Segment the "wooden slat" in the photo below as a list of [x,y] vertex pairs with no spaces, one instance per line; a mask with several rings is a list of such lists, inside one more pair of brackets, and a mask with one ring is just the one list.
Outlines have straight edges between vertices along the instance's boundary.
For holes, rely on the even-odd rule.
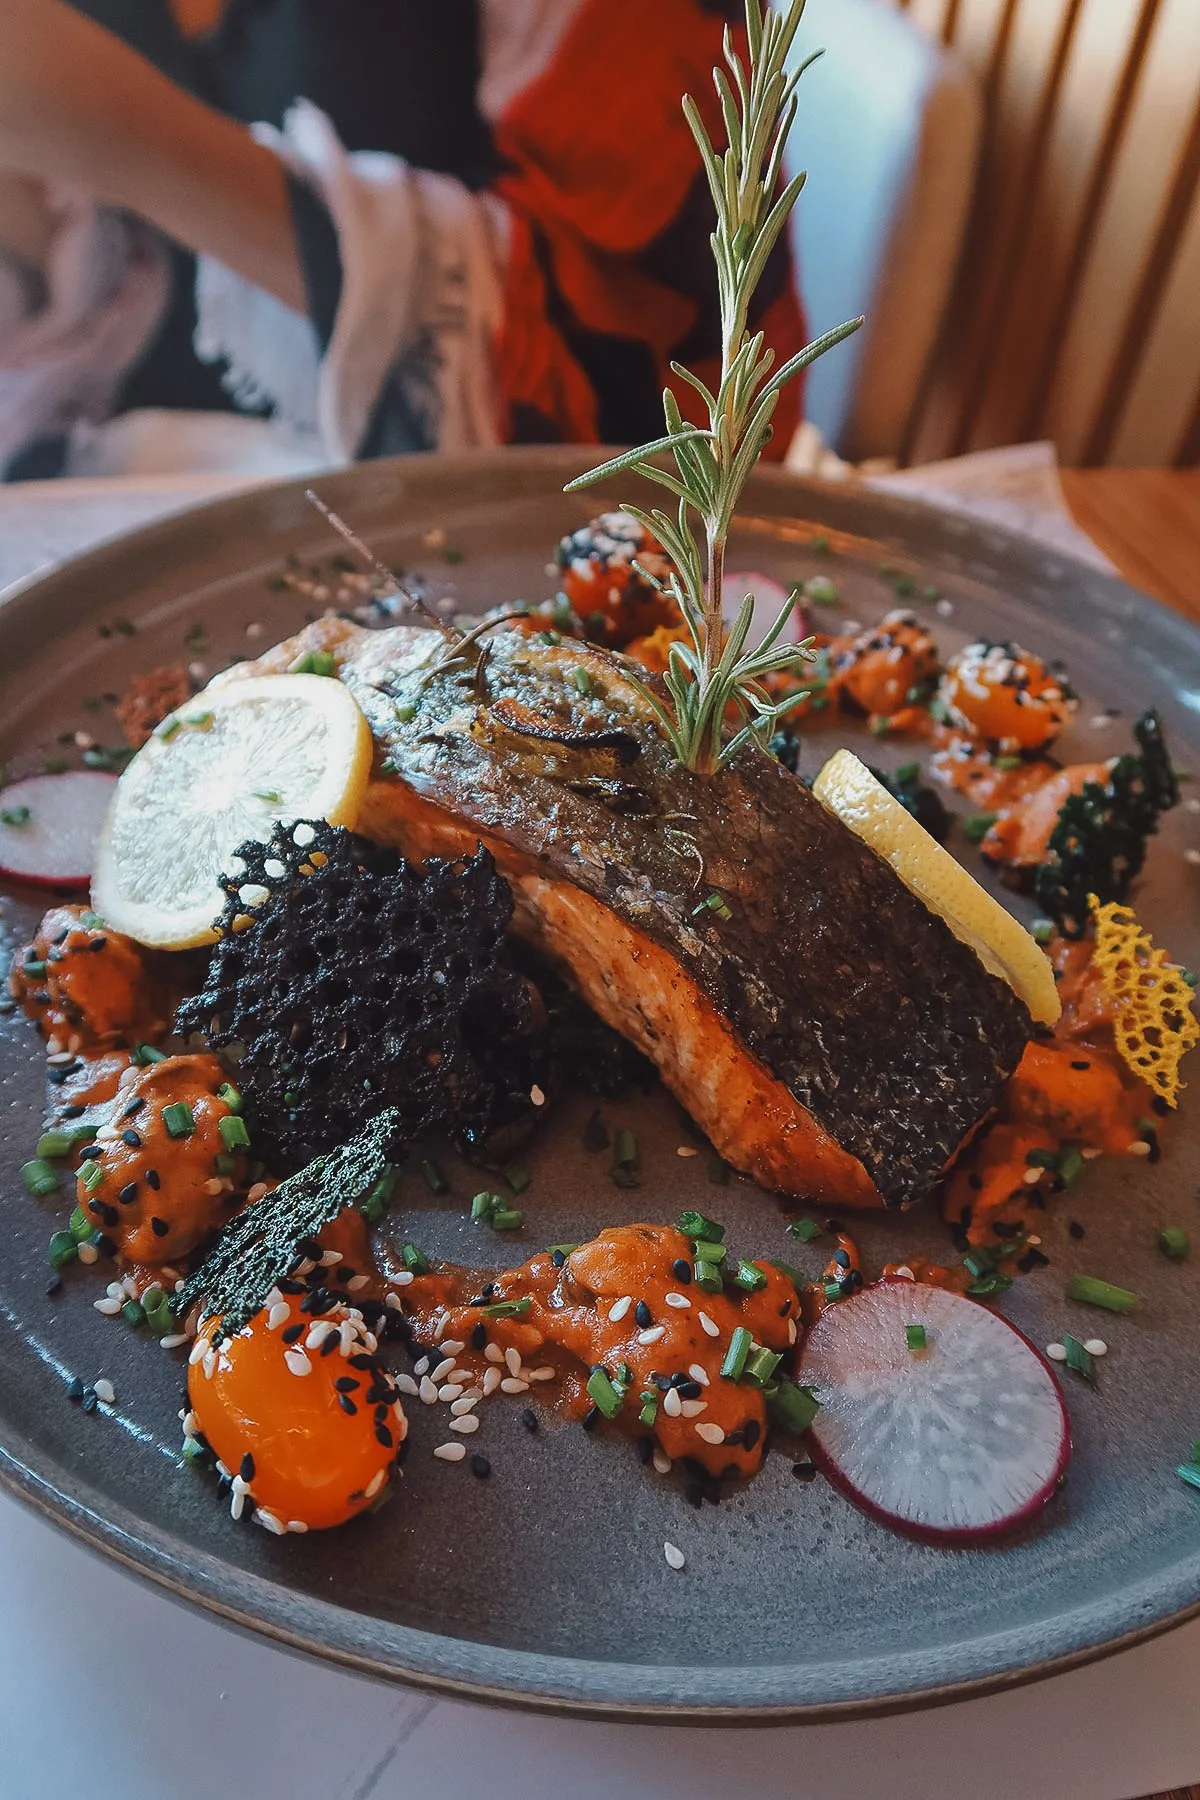
[[1062,470],[1063,491],[1076,521],[1132,583],[1161,598],[1200,623],[1200,589],[1195,578],[1200,555],[1200,470],[1178,471],[1105,469],[1084,471]]
[[1200,382],[1200,204],[1192,203],[1170,272],[1162,286],[1154,321],[1147,335],[1137,369],[1104,460],[1118,466],[1148,465],[1171,458],[1188,434],[1195,412],[1195,401]]

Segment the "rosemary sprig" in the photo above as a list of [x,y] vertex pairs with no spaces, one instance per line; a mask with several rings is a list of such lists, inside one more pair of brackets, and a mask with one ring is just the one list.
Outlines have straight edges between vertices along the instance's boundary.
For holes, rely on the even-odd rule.
[[312,1161],[231,1220],[224,1228],[207,1258],[169,1303],[173,1312],[180,1316],[199,1300],[203,1319],[221,1318],[220,1338],[235,1334],[261,1309],[273,1285],[286,1278],[301,1259],[301,1246],[339,1213],[368,1194],[392,1166],[387,1152],[401,1137],[403,1121],[396,1109],[388,1108],[375,1117],[345,1145]]
[[[692,97],[682,104],[704,164],[717,215],[711,241],[716,264],[721,322],[721,379],[715,396],[700,378],[675,362],[672,371],[696,392],[708,414],[707,427],[688,425],[670,388],[663,392],[665,435],[610,460],[568,484],[568,493],[631,469],[670,492],[678,502],[676,514],[628,505],[625,509],[656,537],[677,567],[667,586],[683,616],[688,640],[672,644],[665,678],[668,702],[636,676],[635,684],[655,712],[678,761],[699,773],[712,773],[727,764],[748,740],[764,743],[777,722],[803,695],[773,704],[762,678],[813,659],[808,647],[778,642],[794,608],[794,592],[756,649],[746,650],[755,604],[748,594],[728,631],[722,613],[724,558],[729,529],[742,489],[771,434],[773,416],[785,385],[818,357],[864,323],[853,319],[819,337],[776,369],[762,332],[749,333],[748,318],[752,295],[805,181],[801,173],[780,187],[783,151],[797,110],[796,85],[815,55],[789,74],[786,65],[806,0],[793,0],[778,14],[758,0],[745,0],[749,61],[744,67],[727,28],[722,51],[729,73],[718,67],[713,73],[728,142],[723,154],[716,152]],[[731,703],[744,723],[726,738],[725,712]]]

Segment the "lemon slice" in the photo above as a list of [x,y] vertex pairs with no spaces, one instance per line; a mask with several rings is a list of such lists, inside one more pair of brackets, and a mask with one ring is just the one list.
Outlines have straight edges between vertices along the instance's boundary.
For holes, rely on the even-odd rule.
[[828,760],[813,784],[813,793],[855,833],[888,862],[905,885],[971,949],[990,972],[1007,981],[1038,1023],[1052,1024],[1062,1012],[1050,962],[1027,931],[946,852],[849,750],[841,749]]
[[153,948],[180,949],[215,941],[214,923],[226,901],[217,878],[230,871],[237,846],[248,840],[267,841],[277,820],[316,819],[353,826],[370,771],[373,741],[365,718],[348,690],[335,678],[300,674],[256,677],[211,687],[172,714],[133,758],[119,780],[100,835],[91,889],[95,908],[112,927]]

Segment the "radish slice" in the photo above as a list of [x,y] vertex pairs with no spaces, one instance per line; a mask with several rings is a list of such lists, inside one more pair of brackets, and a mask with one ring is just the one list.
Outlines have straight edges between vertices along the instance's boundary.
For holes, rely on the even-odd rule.
[[[832,1481],[864,1509],[896,1528],[931,1541],[966,1543],[1010,1531],[1029,1519],[1052,1497],[1066,1470],[1071,1448],[1068,1418],[1057,1382],[1046,1360],[1016,1328],[979,1304],[945,1290],[901,1279],[884,1281],[826,1308],[806,1340],[797,1380],[813,1388],[822,1408],[809,1432],[815,1459]],[[924,1326],[927,1349],[912,1350],[905,1334],[908,1326]]]
[[0,873],[35,885],[54,886],[84,886],[90,881],[99,833],[118,780],[113,774],[83,770],[27,778],[0,789],[0,828]]
[[[755,596],[755,612],[747,640],[747,649],[757,648],[790,596],[792,589],[783,587],[779,582],[759,572],[728,571],[723,575],[722,590],[723,614],[730,623],[735,619],[744,597],[749,593]],[[796,606],[778,641],[782,644],[796,643],[811,633],[812,629],[801,606]]]

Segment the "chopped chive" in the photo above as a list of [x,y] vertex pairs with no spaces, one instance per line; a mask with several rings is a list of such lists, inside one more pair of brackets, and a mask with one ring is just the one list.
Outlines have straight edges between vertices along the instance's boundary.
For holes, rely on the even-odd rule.
[[1044,945],[1050,941],[1054,935],[1055,925],[1051,919],[1036,919],[1031,927],[1031,934],[1039,945]]
[[166,1060],[165,1054],[152,1045],[145,1043],[141,1043],[134,1046],[131,1056],[131,1060],[136,1067],[146,1067]]
[[195,1117],[189,1104],[184,1102],[175,1102],[163,1107],[162,1118],[163,1124],[169,1136],[176,1139],[182,1139],[192,1136],[196,1129]]
[[1059,1167],[1060,1157],[1058,1153],[1038,1148],[1033,1148],[1026,1153],[1026,1165],[1036,1167],[1057,1171]]
[[752,1334],[746,1327],[738,1326],[733,1333],[720,1370],[722,1378],[735,1382],[741,1379],[753,1346]]
[[746,1362],[742,1378],[753,1385],[764,1387],[771,1381],[782,1358],[782,1353],[773,1351],[761,1346],[756,1346]]
[[700,903],[691,910],[690,916],[694,918],[700,916],[706,911],[710,911],[723,920],[730,920],[733,915],[727,899],[720,892],[712,891]]
[[787,1233],[803,1242],[810,1242],[821,1234],[821,1227],[813,1218],[807,1217],[791,1221],[786,1228]]
[[502,1204],[501,1197],[493,1192],[483,1190],[473,1196],[470,1205],[470,1218],[473,1223],[489,1222],[498,1205]]
[[1139,1295],[1103,1280],[1085,1275],[1075,1275],[1066,1288],[1067,1298],[1117,1313],[1127,1314],[1135,1308],[1140,1299]]
[[592,1370],[586,1383],[586,1391],[605,1418],[610,1420],[616,1417],[620,1410],[624,1399],[624,1392],[613,1383],[603,1368],[598,1366]]
[[231,1113],[237,1114],[242,1111],[242,1096],[239,1090],[231,1083],[225,1082],[218,1088],[217,1095],[226,1105]]
[[0,810],[0,824],[13,828],[19,828],[28,824],[32,816],[31,809],[27,806],[19,806],[19,807]]
[[768,1278],[763,1270],[752,1263],[740,1260],[733,1278],[736,1286],[747,1293],[757,1292],[766,1286]]
[[37,1143],[35,1154],[37,1159],[55,1159],[67,1157],[77,1142],[82,1141],[84,1137],[91,1139],[95,1133],[95,1126],[78,1128],[74,1132],[52,1129],[42,1134]]
[[973,1277],[980,1278],[992,1272],[995,1267],[995,1254],[985,1246],[979,1246],[963,1257],[963,1265]]
[[577,666],[572,673],[572,682],[579,693],[584,696],[589,696],[592,692],[592,683],[590,675],[583,667]]
[[176,1322],[170,1308],[167,1294],[160,1288],[156,1286],[147,1289],[142,1298],[142,1302],[148,1327],[154,1336],[161,1337],[172,1334],[176,1328]]
[[804,583],[803,595],[806,600],[819,607],[836,607],[841,603],[838,588],[830,578],[824,575],[816,575]]
[[1095,1383],[1095,1361],[1082,1342],[1069,1333],[1064,1333],[1062,1341],[1066,1354],[1066,1366],[1090,1383]]
[[1194,1464],[1185,1464],[1177,1467],[1176,1474],[1182,1481],[1195,1488],[1200,1490],[1200,1467]]
[[504,1170],[504,1177],[511,1190],[517,1194],[523,1193],[531,1184],[531,1175],[525,1168],[519,1165],[511,1165]]
[[144,1308],[138,1300],[131,1298],[125,1302],[121,1309],[121,1315],[130,1326],[136,1329],[141,1327],[146,1321],[146,1313]]
[[1186,1229],[1176,1226],[1167,1226],[1158,1233],[1157,1247],[1164,1256],[1173,1261],[1183,1260],[1188,1256],[1190,1249],[1190,1239]]
[[547,1246],[546,1254],[553,1256],[557,1254],[565,1258],[581,1246],[580,1242],[564,1243]]
[[591,1113],[583,1134],[583,1146],[588,1153],[595,1154],[608,1147],[611,1140],[609,1132],[599,1107]]
[[725,1244],[710,1240],[696,1239],[691,1242],[693,1258],[715,1264],[719,1264],[725,1261],[728,1253]]
[[971,815],[962,820],[962,832],[970,843],[977,844],[983,840],[998,816],[995,812]]
[[25,962],[22,966],[22,972],[25,977],[35,980],[45,976],[48,966],[45,960],[38,960],[34,959]]
[[199,730],[208,730],[212,725],[214,717],[212,711],[204,711],[199,713],[185,715],[184,722],[188,727]]
[[615,1163],[633,1167],[638,1161],[638,1148],[635,1134],[626,1127],[617,1131],[614,1141],[613,1153]]
[[426,1159],[421,1162],[421,1169],[428,1186],[434,1194],[445,1194],[448,1190],[448,1184],[436,1162],[430,1159]]
[[169,742],[173,740],[182,729],[182,721],[178,716],[172,715],[159,726],[156,735],[160,741]]
[[335,666],[333,654],[323,651],[310,651],[299,656],[290,666],[288,672],[292,674],[309,674],[326,677],[333,676]]
[[231,1152],[250,1149],[251,1140],[243,1118],[236,1113],[221,1117],[218,1123],[219,1132],[226,1151]]
[[819,556],[827,556],[830,552],[830,543],[828,537],[818,534],[810,538],[808,548],[812,554]]
[[78,1245],[69,1231],[57,1231],[51,1236],[48,1246],[48,1261],[55,1270],[61,1269],[77,1257]]
[[920,1323],[906,1325],[905,1330],[906,1344],[909,1351],[923,1351],[928,1348],[926,1326]]
[[696,1286],[706,1293],[715,1294],[723,1292],[724,1286],[723,1273],[719,1265],[702,1260],[696,1260],[693,1270],[693,1280]]
[[431,1272],[432,1265],[429,1258],[414,1243],[406,1242],[401,1251],[404,1267],[415,1275],[425,1275]]
[[966,1290],[968,1295],[978,1298],[990,1297],[1005,1292],[1013,1286],[1013,1277],[999,1271],[993,1271],[972,1282]]
[[1018,755],[1005,755],[994,758],[994,767],[1003,772],[1013,772],[1023,767],[1023,759]]
[[676,1225],[680,1232],[692,1239],[713,1243],[721,1243],[725,1235],[725,1227],[697,1211],[686,1210],[677,1217]]
[[1066,1188],[1072,1187],[1085,1166],[1081,1152],[1075,1147],[1070,1147],[1061,1154],[1058,1163],[1058,1173]]
[[524,1223],[524,1212],[518,1209],[501,1206],[493,1210],[490,1220],[491,1228],[498,1232],[514,1231],[520,1229]]
[[253,796],[269,806],[277,806],[281,804],[281,795],[276,789],[254,789]]
[[789,1380],[782,1380],[766,1392],[767,1411],[775,1425],[795,1435],[801,1435],[809,1430],[821,1406],[810,1388],[800,1386]]
[[79,1177],[83,1184],[85,1191],[91,1193],[101,1184],[104,1178],[104,1171],[101,1163],[93,1159],[89,1158],[80,1165],[78,1172]]
[[395,707],[395,716],[398,722],[405,724],[411,723],[417,716],[418,708],[416,704],[409,702],[400,704]]
[[69,1221],[68,1228],[70,1234],[76,1243],[85,1242],[97,1234],[94,1223],[78,1204],[73,1210]]
[[528,1296],[520,1299],[503,1301],[487,1304],[479,1309],[485,1316],[493,1318],[525,1318],[532,1309],[532,1300]]
[[826,1279],[821,1284],[823,1295],[826,1302],[831,1303],[838,1301],[844,1297],[840,1280]]
[[791,1281],[798,1294],[803,1292],[806,1281],[803,1271],[788,1263],[777,1259],[768,1259],[771,1267],[783,1274]]
[[54,1168],[44,1158],[39,1156],[28,1161],[21,1166],[20,1174],[28,1192],[35,1196],[45,1196],[56,1192],[58,1188],[58,1175]]
[[651,1428],[656,1422],[659,1403],[657,1394],[650,1390],[644,1390],[639,1396],[641,1403],[640,1411],[638,1415],[639,1423]]

